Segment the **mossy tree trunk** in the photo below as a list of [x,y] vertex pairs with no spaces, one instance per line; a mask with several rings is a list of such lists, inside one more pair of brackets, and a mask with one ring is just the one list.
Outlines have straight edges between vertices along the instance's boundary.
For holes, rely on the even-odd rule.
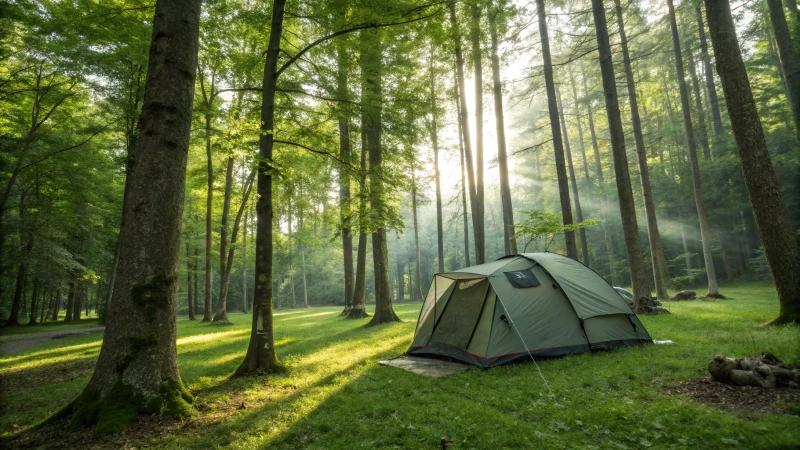
[[743,173],[759,234],[780,301],[779,315],[769,324],[800,323],[800,250],[792,228],[771,161],[762,127],[739,46],[728,0],[705,0],[709,21],[710,34],[716,58],[717,72],[720,77]]
[[123,211],[124,219],[120,235],[120,251],[119,270],[115,282],[112,302],[107,313],[107,326],[99,357],[92,377],[82,394],[53,418],[70,417],[73,425],[96,424],[95,433],[102,434],[119,432],[140,413],[186,416],[191,413],[191,396],[183,387],[178,370],[176,346],[176,321],[179,257],[186,167],[192,116],[201,5],[201,0],[159,0],[156,5],[141,119],[141,135],[137,144],[137,162],[130,175],[130,205]]

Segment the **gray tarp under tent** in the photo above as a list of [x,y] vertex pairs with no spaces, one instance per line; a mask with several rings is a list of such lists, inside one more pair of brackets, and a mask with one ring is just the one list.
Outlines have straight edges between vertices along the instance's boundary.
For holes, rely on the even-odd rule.
[[436,274],[421,309],[413,342],[406,354],[417,356],[445,357],[486,368],[538,357],[552,357],[652,343],[650,335],[622,297],[602,277],[581,263],[565,256],[551,253],[526,253],[502,258],[496,261],[447,273]]

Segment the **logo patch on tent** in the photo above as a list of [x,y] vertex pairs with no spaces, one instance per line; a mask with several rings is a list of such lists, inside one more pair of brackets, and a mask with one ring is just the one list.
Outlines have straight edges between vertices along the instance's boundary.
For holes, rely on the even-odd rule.
[[539,286],[540,284],[530,269],[525,269],[525,270],[506,272],[504,274],[514,287],[519,288],[523,288]]

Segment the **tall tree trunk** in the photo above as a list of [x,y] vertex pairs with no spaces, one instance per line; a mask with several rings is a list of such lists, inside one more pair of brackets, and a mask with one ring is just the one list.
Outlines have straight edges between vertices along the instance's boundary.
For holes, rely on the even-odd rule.
[[58,319],[58,315],[60,310],[60,306],[62,301],[61,293],[61,289],[59,285],[56,291],[55,300],[52,310],[51,320],[53,321],[57,321]]
[[76,286],[74,281],[70,281],[66,307],[65,308],[65,322],[72,322],[74,310],[74,306],[76,294]]
[[[40,283],[38,277],[34,277],[34,285],[31,300],[31,304],[28,325],[34,325],[38,322],[36,321],[37,315],[37,304],[40,292]],[[80,312],[80,309],[77,310]]]
[[771,161],[739,46],[728,0],[704,0],[708,12],[710,36],[716,57],[717,71],[721,79],[725,97],[749,198],[772,277],[776,287],[780,303],[779,314],[769,324],[800,323],[800,250],[783,201],[780,194],[780,189]]
[[490,32],[492,51],[492,70],[494,105],[498,155],[498,166],[500,178],[500,190],[503,215],[503,227],[504,251],[506,255],[518,253],[515,231],[512,200],[511,196],[504,119],[502,88],[500,70],[500,61],[498,51],[498,34],[495,14],[489,14]]
[[270,37],[267,50],[262,83],[261,128],[259,139],[259,153],[257,183],[256,219],[257,223],[255,240],[256,248],[255,283],[252,326],[250,339],[247,352],[243,361],[236,371],[235,375],[272,373],[283,371],[284,367],[278,360],[274,346],[273,321],[273,291],[272,287],[273,257],[273,248],[272,241],[274,224],[273,218],[272,165],[275,123],[274,118],[276,85],[278,74],[277,69],[283,24],[285,0],[274,0],[271,19]]
[[437,243],[438,273],[444,272],[444,249],[443,226],[443,214],[441,185],[439,165],[438,126],[437,116],[436,77],[434,71],[434,48],[432,44],[431,48],[430,71],[430,98],[431,116],[430,129],[431,139],[434,156],[434,172],[436,203],[437,227]]
[[382,104],[383,100],[382,79],[383,70],[381,32],[374,29],[361,30],[361,64],[365,82],[366,92],[364,92],[363,106],[366,118],[366,141],[369,160],[370,216],[374,229],[372,233],[372,244],[375,285],[375,312],[368,325],[373,325],[395,321],[400,321],[393,310],[389,288],[388,265],[388,251],[385,224],[387,209],[384,198],[384,189],[382,175],[383,170],[382,137]]
[[691,46],[687,40],[685,51],[687,58],[687,63],[694,93],[695,103],[695,108],[698,118],[698,123],[697,130],[699,133],[699,139],[703,152],[704,160],[709,161],[711,156],[707,131],[705,123],[705,110],[703,106],[700,88]]
[[466,164],[466,170],[468,182],[468,191],[470,202],[470,208],[472,216],[473,232],[476,254],[476,265],[485,263],[484,244],[482,239],[483,223],[483,218],[478,209],[478,202],[471,144],[469,129],[468,113],[464,77],[464,67],[459,26],[455,14],[455,1],[449,4],[451,28],[455,44],[456,64],[456,82],[458,93],[458,103],[459,121],[464,149]]
[[[478,216],[473,216],[473,232],[477,234],[475,240],[476,250],[476,256],[479,260],[478,264],[485,263],[485,219],[484,184],[484,175],[483,100],[482,55],[480,43],[480,34],[481,7],[479,1],[469,1],[469,7],[471,16],[470,25],[470,36],[474,74],[475,116],[475,138],[476,201],[475,210]],[[419,278],[416,283],[419,284]]]
[[220,290],[218,308],[214,318],[214,323],[225,324],[230,324],[227,318],[226,309],[227,299],[236,247],[235,245],[240,227],[241,220],[248,203],[252,185],[256,172],[252,171],[248,177],[245,185],[241,203],[237,211],[231,236],[230,247],[228,250],[228,254],[225,259],[226,265],[220,268]]
[[641,186],[647,225],[649,245],[651,254],[654,280],[656,286],[657,298],[664,300],[669,298],[666,284],[669,279],[667,265],[659,230],[653,196],[651,187],[642,127],[639,112],[636,88],[627,42],[627,38],[624,26],[624,19],[620,0],[614,0],[617,22],[619,31],[624,64],[630,109],[637,155]]
[[368,317],[366,310],[365,299],[366,283],[366,258],[367,236],[366,232],[367,224],[367,215],[366,172],[367,168],[366,155],[367,150],[365,129],[366,125],[366,118],[362,111],[361,144],[359,186],[359,210],[358,214],[359,222],[359,237],[358,241],[356,269],[352,306],[346,318],[355,319]]
[[200,256],[199,253],[199,249],[195,246],[194,252],[194,256],[192,264],[192,268],[194,288],[194,310],[196,314],[198,313],[199,303],[199,260]]
[[624,135],[618,101],[616,84],[606,18],[605,8],[602,0],[592,0],[593,12],[596,30],[602,79],[609,126],[610,140],[614,162],[622,225],[627,252],[635,303],[638,309],[644,306],[652,306],[651,293],[639,239],[634,200],[629,176],[627,155],[625,149]]
[[717,93],[714,80],[714,73],[710,61],[702,11],[699,5],[696,8],[699,39],[700,43],[701,57],[704,68],[706,88],[708,93],[708,102],[711,109],[714,133],[714,152],[718,154],[720,150],[718,144],[723,134],[721,115]]
[[[573,225],[573,219],[569,191],[569,183],[567,174],[561,130],[559,124],[559,117],[551,57],[550,53],[548,29],[546,17],[544,0],[536,0],[540,39],[541,43],[545,84],[547,94],[550,125],[553,140],[553,144],[563,225]],[[578,253],[574,231],[570,230],[564,232],[567,257],[578,260]]]
[[[49,304],[52,300],[51,295],[51,290],[49,287],[45,289],[41,305],[40,322],[43,325],[46,321],[46,313],[48,309]],[[87,316],[89,314],[87,309]]]
[[73,425],[96,423],[95,434],[117,433],[140,413],[185,416],[191,414],[192,397],[183,386],[178,371],[176,345],[176,321],[179,257],[186,168],[190,134],[197,58],[201,2],[197,0],[159,0],[156,4],[153,32],[141,118],[141,133],[137,146],[136,166],[130,176],[130,206],[123,212],[125,224],[121,230],[120,261],[112,302],[107,314],[107,326],[94,374],[82,394],[54,417],[59,418],[71,414]]
[[704,259],[706,268],[708,283],[708,297],[720,297],[718,289],[711,246],[711,240],[703,196],[703,191],[692,122],[688,90],[686,85],[679,39],[673,0],[667,0],[669,12],[669,19],[671,28],[676,69],[680,93],[688,155],[692,178],[694,194],[700,228]]
[[308,296],[307,279],[305,265],[305,251],[304,246],[301,242],[299,246],[301,257],[301,269],[302,273],[303,289],[304,307],[309,309]]
[[[186,257],[187,279],[187,292],[188,314],[189,320],[195,320],[194,301],[193,296],[192,273],[191,260],[190,249],[190,245],[188,239],[187,239],[185,247],[186,247]],[[196,292],[193,293],[196,295]]]
[[243,313],[250,313],[248,294],[247,271],[247,235],[249,223],[248,223],[250,210],[249,206],[245,211],[244,219],[242,251],[242,291]]
[[[604,183],[604,179],[600,154],[594,123],[592,106],[590,101],[586,102],[588,124],[589,128],[595,162],[595,171],[598,181],[598,185],[601,189]],[[583,65],[581,65],[581,76],[582,80],[584,97],[588,97],[589,93],[588,88],[587,77]]]
[[81,308],[83,304],[86,300],[86,289],[87,289],[85,284],[78,284],[77,292],[75,296],[73,317],[73,321],[79,321],[81,318]]
[[226,163],[226,174],[222,216],[220,232],[220,244],[219,267],[220,280],[219,293],[217,308],[213,321],[216,322],[222,321],[227,323],[227,307],[226,303],[228,286],[224,286],[223,278],[225,278],[226,256],[228,242],[229,222],[229,218],[233,177],[233,172],[234,160],[232,156],[229,156]]
[[9,325],[16,325],[20,324],[19,315],[20,317],[20,308],[24,306],[25,301],[23,293],[24,287],[27,279],[28,263],[28,256],[32,252],[33,240],[31,236],[21,250],[22,250],[22,261],[19,266],[16,279],[16,284],[9,320]]
[[[800,57],[795,51],[790,31],[786,19],[781,0],[767,0],[770,17],[779,54],[788,89],[789,97],[789,102],[794,120],[795,132],[800,136]],[[708,21],[712,21],[711,16]]]
[[461,195],[463,216],[462,214],[463,222],[464,244],[465,266],[468,267],[471,265],[469,237],[469,228],[467,194],[468,186],[465,177],[465,173],[467,169],[465,164],[466,158],[464,144],[464,131],[461,120],[461,113],[458,89],[456,89],[456,107],[458,118],[459,140],[461,175]]
[[213,201],[213,184],[214,180],[211,141],[211,124],[210,117],[206,114],[205,122],[206,144],[207,168],[207,185],[206,214],[205,218],[206,224],[205,247],[205,292],[204,314],[202,322],[210,322],[213,318],[211,314],[212,308],[212,279],[213,275],[211,262],[212,246],[212,223]]
[[[353,264],[353,242],[351,224],[352,207],[351,202],[351,181],[349,167],[341,166],[339,173],[339,200],[344,272],[344,309],[341,315],[346,315],[352,307],[353,293],[354,289],[353,282],[354,273]],[[340,44],[337,48],[337,94],[340,99],[349,99],[348,78],[348,69],[346,49]],[[338,117],[339,135],[339,159],[349,164],[351,161],[351,149],[349,129],[349,120],[345,111],[341,110]]]
[[416,288],[414,292],[416,296],[416,300],[422,300],[423,296],[421,290],[421,268],[419,240],[419,232],[417,208],[417,193],[415,173],[412,167],[412,211],[414,234],[415,248],[416,276],[415,280]]
[[287,212],[288,236],[288,241],[287,245],[288,251],[289,273],[290,282],[292,297],[292,302],[291,306],[292,308],[296,307],[296,295],[294,279],[293,257],[292,230],[292,217],[291,194],[288,200]]
[[[559,115],[566,153],[566,160],[576,211],[576,216],[578,223],[583,222],[583,214],[581,206],[579,192],[574,167],[569,139],[560,92],[560,88],[556,87],[557,106],[559,111]],[[579,233],[583,263],[588,266],[590,265],[590,259],[588,251],[588,246],[585,228],[580,228]]]
[[589,173],[588,162],[585,149],[583,129],[578,102],[577,91],[572,71],[570,68],[568,71],[575,115],[579,138],[579,147],[581,154],[585,181],[587,185],[591,185],[591,182]]

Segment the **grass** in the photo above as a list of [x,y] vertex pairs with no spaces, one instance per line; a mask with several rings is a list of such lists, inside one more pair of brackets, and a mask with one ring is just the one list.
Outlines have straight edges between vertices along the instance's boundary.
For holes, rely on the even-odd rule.
[[[770,351],[788,362],[800,363],[800,327],[792,325],[765,329],[756,327],[774,316],[778,305],[774,289],[760,284],[723,285],[721,289],[730,300],[665,303],[672,315],[641,318],[654,339],[672,339],[675,345],[654,345],[538,362],[558,401],[552,402],[534,364],[523,364],[481,371],[474,369],[442,379],[430,379],[397,369],[378,366],[376,361],[402,353],[411,342],[420,303],[394,306],[404,323],[364,328],[365,320],[352,321],[339,318],[340,307],[277,311],[275,316],[276,347],[289,370],[285,375],[263,378],[228,379],[245,354],[251,319],[243,314],[229,314],[233,326],[222,329],[180,318],[178,322],[179,365],[183,382],[196,397],[195,404],[200,411],[186,424],[170,432],[151,435],[133,434],[125,440],[134,447],[183,448],[377,448],[437,448],[442,435],[454,440],[453,448],[692,448],[795,448],[800,439],[800,416],[770,415],[745,418],[666,393],[666,388],[683,381],[707,375],[706,366],[716,353],[740,357]],[[0,376],[8,388],[1,395],[6,407],[0,421],[0,433],[6,436],[37,423],[78,395],[89,378],[100,344],[100,333],[65,338],[23,353],[0,357]]]

